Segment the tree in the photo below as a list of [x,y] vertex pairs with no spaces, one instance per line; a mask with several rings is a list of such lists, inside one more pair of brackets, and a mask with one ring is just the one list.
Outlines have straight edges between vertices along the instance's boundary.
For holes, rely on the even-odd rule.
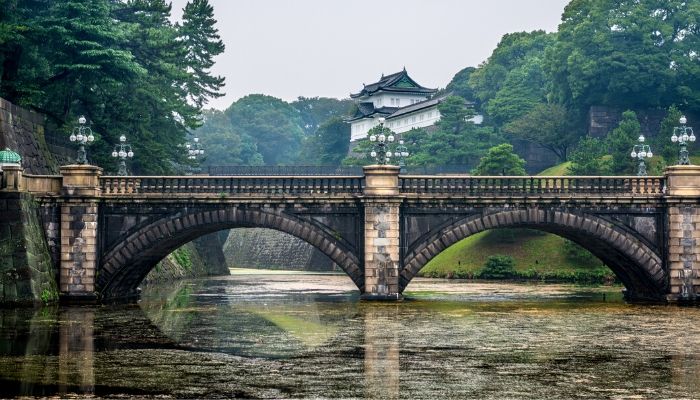
[[302,122],[298,111],[288,103],[274,97],[258,94],[252,94],[244,97],[233,103],[225,112],[231,123],[241,135],[248,135],[257,146],[258,151],[262,156],[266,165],[287,165],[299,162],[299,153],[304,135],[301,126]]
[[257,147],[253,140],[249,136],[241,135],[230,122],[230,119],[226,116],[224,112],[216,110],[208,110],[203,113],[203,125],[195,131],[206,151],[206,159],[203,164],[211,166],[228,165],[263,165],[263,156],[257,151]]
[[571,155],[570,160],[572,162],[568,169],[568,175],[587,176],[609,175],[611,171],[611,161],[610,157],[604,157],[607,153],[604,142],[599,139],[588,136],[581,138]]
[[665,165],[673,165],[678,162],[679,152],[679,147],[677,143],[673,143],[670,139],[674,131],[674,128],[679,126],[679,120],[682,115],[681,111],[674,105],[672,105],[668,108],[666,117],[662,120],[659,134],[651,139],[651,145],[652,151],[663,159]]
[[468,101],[475,101],[476,99],[475,95],[473,90],[469,84],[469,79],[471,75],[477,68],[471,67],[466,67],[458,72],[452,79],[446,88],[446,91],[451,93],[454,95],[459,96]]
[[629,157],[634,145],[638,143],[638,139],[640,135],[641,129],[635,113],[632,111],[628,110],[622,113],[622,118],[619,124],[607,137],[604,143],[612,158],[611,173],[618,175],[633,175],[638,161]]
[[553,152],[562,162],[567,160],[568,149],[576,142],[581,135],[580,131],[576,129],[571,116],[563,106],[556,104],[549,103],[547,104],[539,104],[533,107],[533,109],[520,118],[508,124],[504,127],[504,131],[518,138],[531,141]]
[[340,100],[332,98],[320,97],[314,97],[310,98],[302,97],[298,97],[298,99],[290,104],[299,111],[302,121],[302,126],[307,136],[312,134],[318,129],[320,125],[331,119],[339,116],[348,115],[350,110],[354,103],[348,99]]
[[474,171],[474,175],[494,175],[513,176],[526,175],[525,167],[525,161],[513,152],[513,146],[506,143],[490,148],[485,156],[481,158],[480,162]]
[[456,96],[449,96],[438,104],[437,108],[440,113],[440,120],[438,124],[439,129],[445,132],[459,133],[459,132],[463,131],[470,122],[467,122],[469,118],[473,117],[473,113],[466,105],[464,99]]
[[549,85],[548,80],[543,71],[543,61],[545,50],[553,44],[556,36],[542,31],[512,33],[504,35],[489,59],[470,74],[469,85],[478,101],[482,111],[486,111],[487,118],[492,118],[496,126],[500,126],[524,114],[537,103],[545,101]]
[[224,85],[224,78],[219,76],[212,76],[210,70],[214,63],[214,57],[224,52],[225,47],[219,36],[215,27],[216,21],[213,16],[214,10],[207,0],[194,0],[188,2],[183,11],[182,25],[178,26],[178,38],[187,50],[185,61],[190,77],[185,82],[189,98],[199,108],[206,104],[208,99],[223,96],[219,91]]
[[680,101],[694,111],[700,109],[700,80],[697,50],[700,46],[697,23],[700,19],[700,8],[696,1],[676,0],[630,0],[608,1],[573,0],[565,8],[559,28],[557,43],[547,52],[545,69],[552,80],[554,99],[584,113],[592,105],[606,105],[629,109],[639,109],[655,107],[666,107],[675,101]]
[[339,115],[328,120],[324,123],[310,136],[308,136],[304,144],[304,159],[313,164],[338,166],[347,155],[350,141],[350,126]]
[[[109,155],[120,134],[127,135],[137,155],[132,165],[137,173],[168,173],[185,157],[181,147],[188,132],[200,124],[201,105],[218,90],[206,69],[194,64],[192,60],[207,61],[217,51],[205,47],[203,42],[191,40],[192,35],[180,35],[179,29],[170,22],[171,6],[163,0],[71,0],[59,1],[37,0],[4,0],[0,11],[0,59],[2,63],[0,95],[18,104],[40,111],[49,116],[49,124],[64,132],[70,131],[79,115],[85,115],[101,138],[93,145],[90,161],[101,165],[113,164],[113,159]],[[206,5],[206,1],[198,0],[188,3],[189,9],[185,22],[191,30],[200,30],[203,36],[217,35],[210,15],[203,24],[193,23],[197,15],[191,4]],[[12,12],[6,16],[5,2]]]

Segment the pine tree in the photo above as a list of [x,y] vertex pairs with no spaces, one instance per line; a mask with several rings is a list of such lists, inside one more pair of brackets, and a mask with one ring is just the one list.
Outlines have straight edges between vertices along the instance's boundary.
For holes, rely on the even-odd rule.
[[207,99],[223,96],[219,91],[224,85],[224,78],[219,76],[211,76],[210,69],[214,64],[214,57],[222,53],[225,47],[219,36],[215,26],[216,21],[213,17],[213,8],[207,0],[193,0],[184,7],[183,22],[179,29],[179,39],[184,45],[187,51],[185,62],[190,78],[185,82],[190,100],[200,108],[207,103]]

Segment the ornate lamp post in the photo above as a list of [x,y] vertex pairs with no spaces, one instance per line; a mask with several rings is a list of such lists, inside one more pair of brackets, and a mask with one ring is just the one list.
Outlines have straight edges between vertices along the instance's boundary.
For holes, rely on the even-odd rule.
[[121,135],[119,139],[119,143],[115,145],[114,149],[111,155],[115,158],[119,159],[118,173],[116,174],[119,176],[127,176],[126,162],[125,161],[127,157],[132,158],[134,154],[130,144],[126,143],[126,135]]
[[408,148],[406,147],[403,139],[400,139],[398,143],[399,143],[395,150],[395,155],[400,158],[399,159],[399,166],[402,173],[405,166],[406,157],[410,156],[409,155]]
[[198,137],[194,137],[192,143],[187,143],[186,146],[188,157],[188,159],[193,160],[197,160],[198,157],[204,154],[204,150],[199,142],[199,138]]
[[369,155],[380,165],[385,165],[389,163],[393,155],[388,146],[389,144],[394,142],[395,138],[393,134],[389,129],[386,135],[385,133],[384,122],[385,118],[379,118],[379,134],[372,134],[369,138],[373,145],[373,148]]
[[637,176],[646,176],[647,174],[645,162],[645,158],[651,158],[653,155],[649,145],[644,144],[645,138],[642,134],[638,137],[639,144],[633,145],[633,149],[630,155],[633,159],[637,158],[639,162]]
[[680,146],[679,161],[679,165],[690,165],[690,161],[688,155],[687,142],[694,142],[696,139],[692,127],[686,127],[687,120],[685,116],[681,116],[679,120],[681,127],[674,127],[673,136],[672,134],[671,141],[674,143],[678,142]]
[[93,142],[95,138],[90,127],[85,126],[86,122],[86,118],[84,116],[80,116],[78,120],[79,124],[78,126],[74,128],[69,138],[71,142],[76,142],[79,146],[78,151],[78,155],[76,160],[77,164],[86,164],[87,162],[85,146],[88,144]]

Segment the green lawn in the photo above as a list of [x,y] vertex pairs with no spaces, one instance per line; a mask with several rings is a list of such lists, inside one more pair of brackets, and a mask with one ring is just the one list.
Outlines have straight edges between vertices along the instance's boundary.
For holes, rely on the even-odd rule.
[[544,170],[537,174],[541,176],[562,176],[568,174],[568,169],[572,162],[568,161],[563,163],[556,165]]

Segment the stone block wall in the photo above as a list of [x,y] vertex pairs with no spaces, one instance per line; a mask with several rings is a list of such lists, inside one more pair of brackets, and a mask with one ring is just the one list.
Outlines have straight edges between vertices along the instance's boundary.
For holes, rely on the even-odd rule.
[[391,299],[400,298],[399,289],[399,211],[400,203],[395,203],[379,200],[365,202],[365,247],[364,251],[365,259],[365,291],[363,298]]
[[230,267],[276,269],[301,270],[318,271],[328,271],[333,270],[335,264],[325,255],[308,243],[289,234],[271,229],[251,228],[232,229],[224,246],[224,252],[227,264]]
[[149,273],[144,280],[142,284],[149,285],[160,284],[173,281],[180,279],[200,277],[209,275],[205,262],[196,248],[193,241],[182,246],[167,256],[156,265]]
[[678,205],[669,208],[668,230],[669,234],[668,243],[668,262],[670,285],[670,300],[696,300],[696,293],[700,292],[700,208],[693,205]]
[[58,174],[58,164],[51,153],[45,139],[45,118],[42,114],[30,111],[15,105],[4,99],[0,98],[0,149],[9,148],[22,156],[22,164],[27,174]]
[[47,244],[44,231],[39,215],[39,208],[30,195],[26,193],[12,192],[0,192],[0,303],[8,304],[17,303],[36,303],[42,301],[53,301],[58,300],[58,294],[57,281],[58,271],[51,258]]
[[[617,108],[604,106],[591,106],[589,110],[588,119],[588,134],[594,137],[604,137],[617,127],[622,118],[622,114],[625,110]],[[666,116],[666,110],[662,109],[645,109],[643,110],[634,110],[641,126],[641,133],[647,137],[655,137],[660,132],[661,123]],[[689,125],[693,127],[693,121],[695,121],[694,125],[698,127],[698,116],[688,115]]]

